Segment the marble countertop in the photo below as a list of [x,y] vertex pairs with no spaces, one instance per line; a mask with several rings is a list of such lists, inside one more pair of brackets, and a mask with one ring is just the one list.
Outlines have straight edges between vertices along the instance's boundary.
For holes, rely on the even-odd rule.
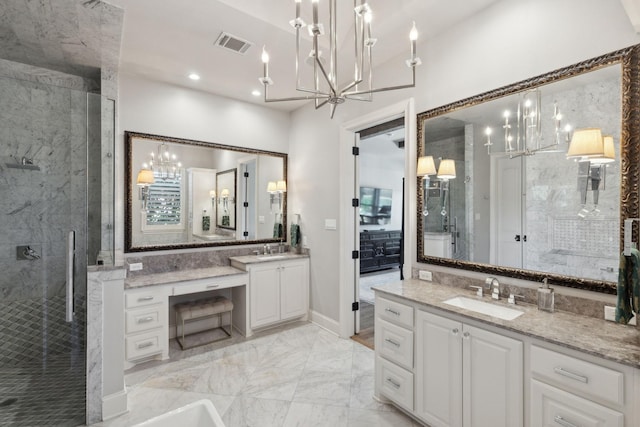
[[248,273],[230,266],[218,266],[216,267],[203,268],[195,269],[181,270],[170,272],[142,275],[125,279],[125,289],[182,282],[192,280],[221,277]]
[[300,258],[308,258],[309,256],[305,254],[298,254],[290,252],[284,253],[279,253],[268,255],[257,255],[235,256],[229,257],[230,261],[235,261],[242,264],[248,264],[268,262],[275,261],[283,261]]
[[640,368],[640,328],[622,325],[596,318],[558,311],[551,313],[538,310],[536,305],[526,304],[511,305],[504,299],[495,302],[489,295],[482,297],[483,301],[506,306],[523,311],[525,313],[512,321],[504,320],[442,303],[447,299],[457,296],[476,298],[474,291],[442,285],[433,284],[415,279],[372,287],[377,292],[396,296],[450,313],[454,313],[474,320],[569,348],[636,368]]

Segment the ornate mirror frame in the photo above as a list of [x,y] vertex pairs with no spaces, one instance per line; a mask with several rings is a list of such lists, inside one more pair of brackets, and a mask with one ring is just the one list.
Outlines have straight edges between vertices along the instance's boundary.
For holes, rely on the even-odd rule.
[[[640,45],[636,45],[541,75],[430,110],[417,115],[418,158],[424,155],[424,120],[523,91],[601,68],[619,63],[622,69],[622,117],[620,141],[621,173],[620,202],[620,224],[624,224],[625,219],[639,217],[640,199],[639,190],[640,182]],[[492,265],[430,256],[424,256],[424,239],[417,238],[417,262],[431,264],[539,282],[548,277],[551,284],[610,294],[616,294],[616,283],[610,282]],[[424,200],[423,177],[417,177],[417,236],[424,236],[424,230],[422,213]],[[619,233],[620,248],[622,248],[624,231],[621,226]],[[638,243],[638,227],[633,231],[633,241]]]
[[[124,177],[126,202],[125,207],[125,224],[124,249],[125,253],[157,251],[227,246],[272,243],[278,243],[282,239],[276,238],[245,240],[230,240],[214,242],[183,243],[156,245],[133,246],[132,239],[133,215],[133,197],[137,197],[132,189],[135,178],[133,160],[133,139],[148,139],[208,148],[227,150],[250,154],[271,156],[281,158],[283,164],[282,179],[287,182],[288,155],[284,153],[206,142],[130,131],[125,131],[125,160]],[[285,242],[287,238],[287,195],[285,192],[282,203],[283,215],[282,219]]]

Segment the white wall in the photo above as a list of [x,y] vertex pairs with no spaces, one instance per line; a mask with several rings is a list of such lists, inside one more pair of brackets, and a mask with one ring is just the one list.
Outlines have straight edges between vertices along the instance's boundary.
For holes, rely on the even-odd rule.
[[[418,53],[424,64],[417,70],[417,87],[413,89],[376,94],[372,103],[348,102],[339,106],[334,119],[330,121],[327,109],[316,111],[310,105],[293,112],[290,135],[290,183],[289,212],[301,212],[303,227],[311,252],[311,309],[333,320],[339,321],[339,285],[338,256],[339,232],[345,225],[338,223],[338,231],[324,230],[324,219],[339,218],[339,192],[341,178],[337,172],[340,150],[350,150],[350,146],[339,146],[340,124],[414,96],[417,112],[427,110],[638,43],[640,38],[635,32],[619,1],[615,0],[504,0],[433,39],[419,42]],[[378,84],[405,82],[409,77],[404,61],[405,53],[377,72],[375,77]],[[408,230],[412,247],[416,247],[415,230]],[[427,26],[430,22],[418,22],[418,27]]]
[[[119,74],[119,119],[116,146],[116,177],[124,176],[124,130],[231,145],[285,153],[289,151],[289,139],[290,115],[284,112],[271,110],[264,107],[185,88],[160,83],[125,74]],[[116,240],[117,257],[122,257],[124,233],[124,184],[121,180],[121,184],[116,191]]]

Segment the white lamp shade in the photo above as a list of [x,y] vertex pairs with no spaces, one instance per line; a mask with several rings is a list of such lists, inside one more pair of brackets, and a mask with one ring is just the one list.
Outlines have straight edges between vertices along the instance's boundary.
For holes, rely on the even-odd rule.
[[277,191],[277,187],[276,182],[272,181],[269,181],[267,187],[267,192],[272,193],[276,192]]
[[456,177],[455,163],[453,159],[445,159],[441,160],[437,174],[437,177],[444,180],[455,179]]
[[221,191],[221,197],[224,198],[228,198],[230,193],[228,189],[227,190],[226,188]]
[[423,156],[418,159],[417,172],[417,176],[424,176],[435,175],[437,172],[435,166],[434,160],[432,156]]
[[154,176],[153,171],[152,171],[148,169],[141,169],[138,174],[137,178],[136,183],[139,186],[148,186],[152,184],[154,184],[155,180]]
[[574,131],[567,154],[567,159],[576,158],[584,158],[588,159],[597,158],[602,158],[604,155],[604,144],[601,129],[597,128],[587,128],[583,129],[578,129]]
[[278,180],[280,181],[277,181],[276,190],[279,192],[286,192],[287,190],[287,188],[286,181],[282,180]]
[[612,136],[603,136],[603,147],[604,153],[602,158],[594,158],[590,159],[591,162],[599,164],[610,163],[615,161],[615,155],[614,140]]
[[211,198],[215,198],[216,196],[216,192],[215,190],[211,190],[210,189],[209,194]]

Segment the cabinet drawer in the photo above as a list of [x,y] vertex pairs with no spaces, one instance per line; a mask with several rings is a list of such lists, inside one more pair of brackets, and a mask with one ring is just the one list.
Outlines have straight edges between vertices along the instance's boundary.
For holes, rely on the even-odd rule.
[[624,415],[603,406],[532,379],[531,384],[531,404],[530,427],[624,427]]
[[383,319],[404,327],[413,328],[413,308],[409,306],[380,297],[376,298],[375,309],[376,317]]
[[531,372],[535,376],[550,380],[554,384],[568,391],[590,398],[596,398],[606,402],[618,405],[624,405],[624,374],[598,365],[536,346],[531,346]]
[[413,369],[413,332],[385,321],[379,319],[376,323],[375,340],[376,340],[375,347],[379,354],[392,361],[408,369]]
[[162,336],[162,330],[155,330],[155,331],[129,336],[125,338],[126,360],[133,360],[152,355],[161,353],[162,349],[160,343]]
[[229,280],[198,280],[197,283],[179,284],[173,286],[172,295],[179,295],[195,293],[223,289],[236,286],[246,285],[248,275],[244,274],[239,277],[240,278]]
[[157,305],[126,311],[125,331],[127,334],[131,333],[140,332],[157,328],[162,326],[162,315],[161,310],[166,310],[167,308],[163,305]]
[[164,298],[157,290],[147,290],[149,291],[135,292],[130,292],[132,291],[125,292],[125,308],[133,308],[159,304],[163,302]]
[[414,378],[412,373],[380,357],[376,359],[377,367],[376,371],[378,376],[377,380],[379,384],[379,389],[382,394],[389,399],[408,410],[413,411],[414,393]]

